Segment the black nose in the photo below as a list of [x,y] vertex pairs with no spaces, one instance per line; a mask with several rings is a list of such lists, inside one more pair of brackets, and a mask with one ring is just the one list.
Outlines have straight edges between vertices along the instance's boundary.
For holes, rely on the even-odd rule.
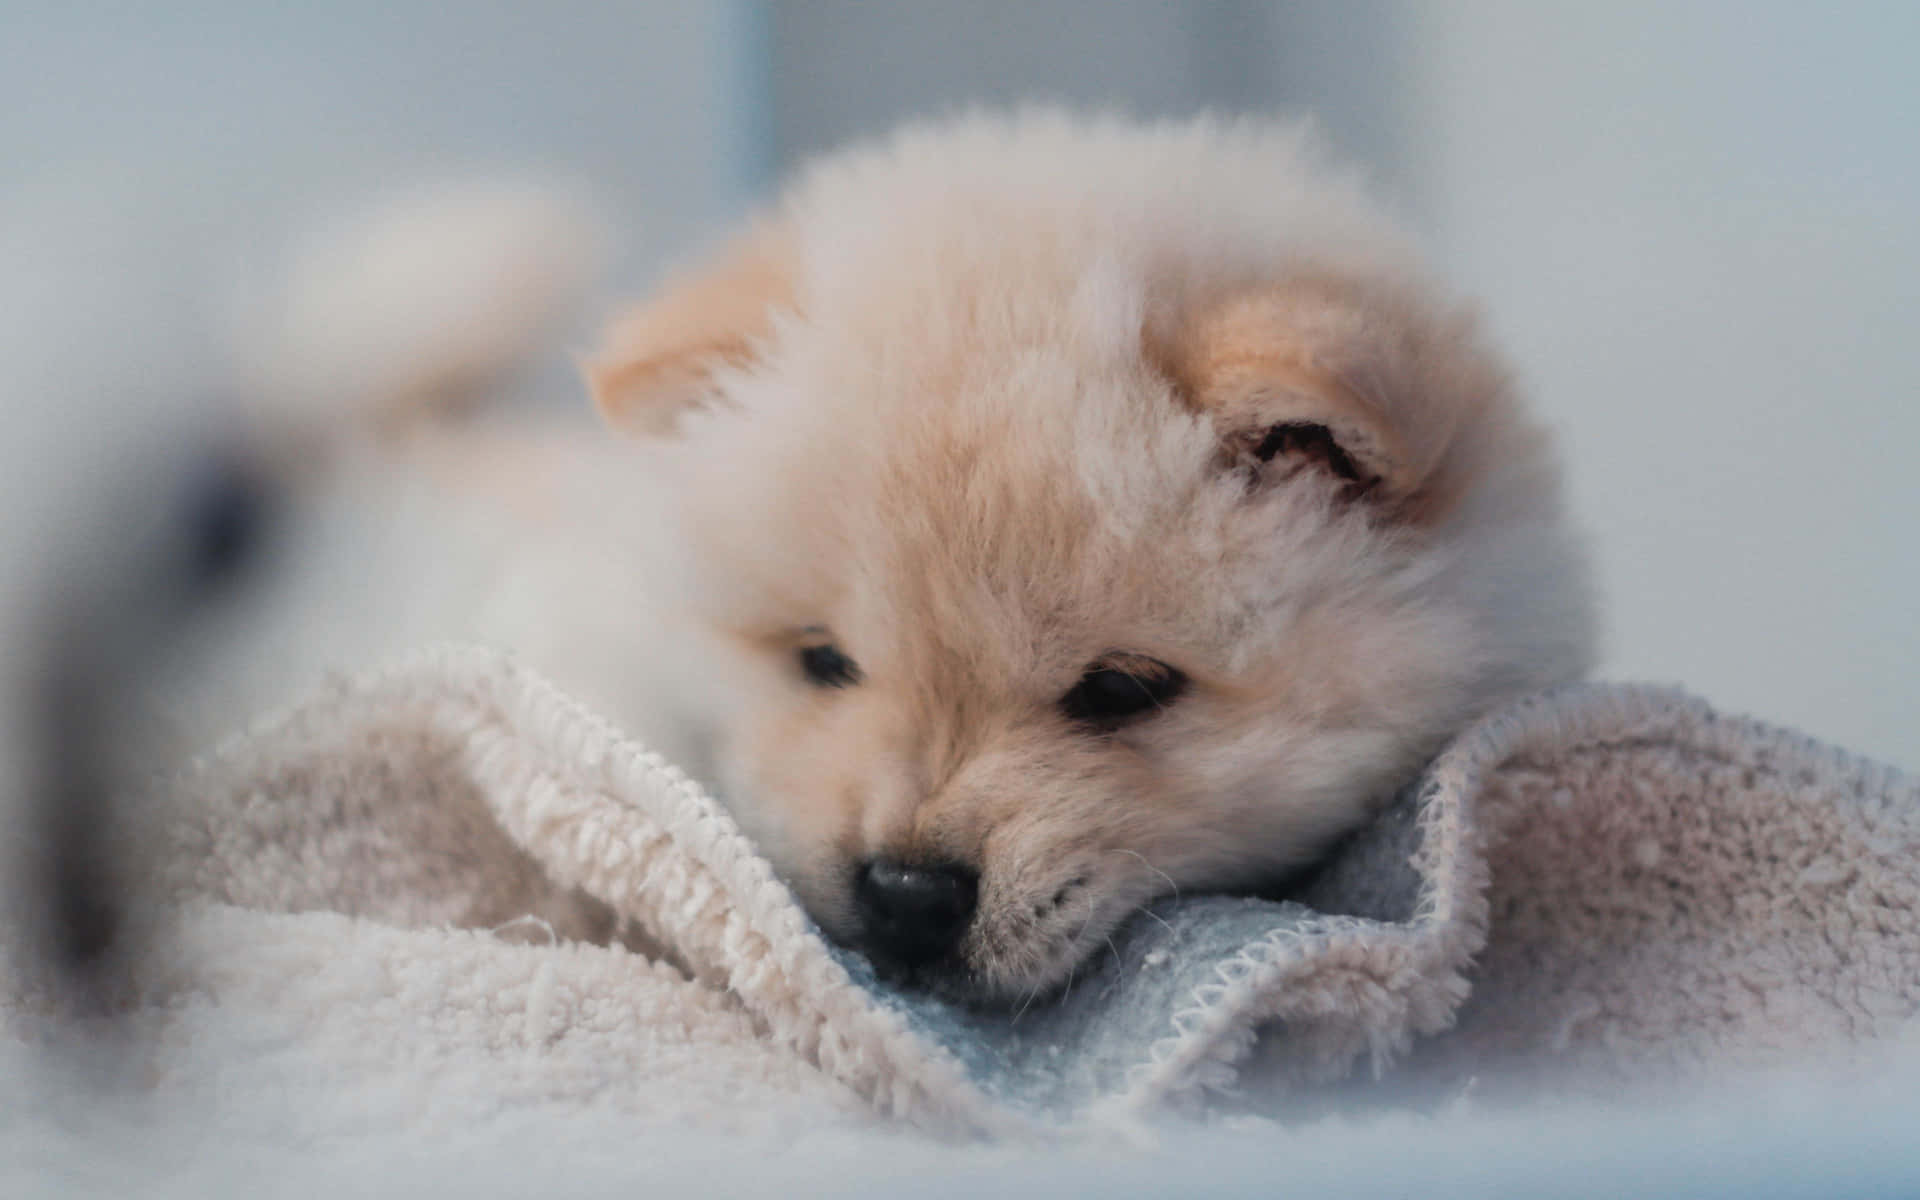
[[860,872],[855,885],[856,907],[866,934],[865,944],[872,957],[882,966],[915,967],[947,955],[961,939],[975,910],[977,898],[977,874],[958,865],[909,865],[883,860],[869,862]]

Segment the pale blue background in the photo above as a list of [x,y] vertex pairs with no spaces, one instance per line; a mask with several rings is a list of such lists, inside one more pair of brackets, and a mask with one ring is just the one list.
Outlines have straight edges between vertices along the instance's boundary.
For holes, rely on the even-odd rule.
[[317,209],[375,184],[477,169],[533,169],[588,182],[604,197],[624,239],[618,279],[629,288],[742,212],[784,165],[837,138],[971,99],[1059,98],[1155,112],[1306,106],[1375,173],[1454,278],[1480,298],[1565,445],[1577,501],[1595,535],[1610,597],[1609,675],[1682,681],[1724,706],[1755,712],[1911,767],[1918,766],[1920,555],[1920,154],[1920,6],[1753,3],[1159,3],[1146,0],[995,0],[989,3],[428,3],[0,4],[0,196],[109,195],[189,212],[223,235],[267,213]]

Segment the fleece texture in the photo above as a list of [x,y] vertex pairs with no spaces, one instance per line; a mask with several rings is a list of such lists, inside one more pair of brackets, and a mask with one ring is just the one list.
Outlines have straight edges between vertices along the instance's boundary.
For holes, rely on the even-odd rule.
[[334,689],[230,742],[190,772],[146,857],[158,897],[105,990],[112,1019],[64,1013],[60,991],[15,953],[0,1004],[15,1042],[59,1046],[79,1027],[116,1038],[115,1069],[155,1096],[259,1095],[234,1109],[261,1139],[275,1126],[349,1140],[374,1128],[434,1131],[544,1111],[706,1130],[863,1129],[900,1120],[949,1134],[1137,1128],[1170,1111],[1297,1110],[1342,1076],[1417,1084],[1441,1095],[1575,1096],[1707,1083],[1816,1056],[1872,1053],[1920,1010],[1920,783],[1901,774],[1660,688],[1584,685],[1532,698],[1465,733],[1375,823],[1284,899],[1171,897],[1131,920],[1064,993],[1015,1013],[968,1013],[879,985],[858,959],[829,946],[709,793],[553,687],[491,652],[450,648]]

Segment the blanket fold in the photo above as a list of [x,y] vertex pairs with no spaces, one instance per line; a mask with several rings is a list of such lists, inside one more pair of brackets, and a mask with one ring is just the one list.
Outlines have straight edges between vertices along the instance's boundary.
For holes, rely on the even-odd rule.
[[[1536,697],[1471,729],[1288,901],[1198,896],[1164,900],[1131,920],[1061,994],[1014,1013],[972,1013],[878,984],[861,960],[829,945],[710,794],[550,685],[487,650],[443,649],[347,684],[238,736],[187,774],[165,848],[152,856],[173,933],[134,956],[140,1022],[155,1032],[158,1078],[194,1078],[194,1058],[222,1052],[183,1034],[201,1003],[272,1015],[279,1040],[305,1044],[316,1062],[411,1062],[420,1090],[460,1083],[467,1104],[581,1104],[619,1094],[632,1113],[708,1123],[768,1112],[796,1121],[895,1118],[961,1132],[1045,1131],[1130,1122],[1178,1108],[1265,1106],[1366,1065],[1374,1074],[1434,1089],[1595,1089],[1692,1081],[1900,1033],[1920,1005],[1920,782],[1666,689],[1590,684]],[[12,1022],[34,1006],[18,978],[1,1001]],[[346,1025],[321,1013],[322,1001],[354,1014]]]

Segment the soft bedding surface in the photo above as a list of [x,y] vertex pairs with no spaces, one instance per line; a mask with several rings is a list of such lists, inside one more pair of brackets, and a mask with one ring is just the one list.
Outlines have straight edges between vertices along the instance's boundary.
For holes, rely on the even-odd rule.
[[1662,688],[1587,684],[1530,699],[1466,732],[1383,815],[1286,901],[1183,895],[1137,916],[1062,994],[1011,1015],[970,1013],[878,985],[858,959],[828,946],[711,795],[552,686],[489,651],[447,648],[329,691],[232,739],[181,780],[164,832],[143,849],[156,891],[113,981],[109,1014],[76,1017],[32,963],[13,954],[0,1005],[22,1062],[65,1047],[123,1098],[208,1115],[202,1136],[255,1151],[539,1127],[547,1149],[669,1129],[742,1136],[877,1139],[1000,1132],[1045,1137],[1146,1129],[1172,1117],[1297,1122],[1330,1109],[1480,1107],[1706,1089],[1792,1064],[1876,1059],[1913,1027],[1920,977],[1920,783],[1899,773]]

